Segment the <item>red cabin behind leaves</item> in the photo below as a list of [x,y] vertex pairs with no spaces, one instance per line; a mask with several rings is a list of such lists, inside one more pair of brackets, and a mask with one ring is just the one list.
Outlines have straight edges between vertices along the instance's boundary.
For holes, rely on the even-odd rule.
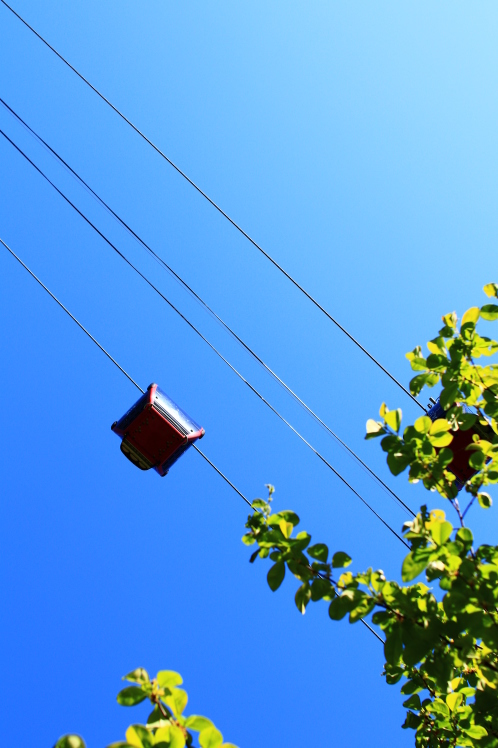
[[[456,485],[459,492],[469,479],[478,472],[478,471],[469,464],[469,459],[472,453],[467,447],[473,442],[473,436],[476,434],[485,439],[492,437],[493,433],[490,427],[482,425],[477,421],[474,426],[466,430],[459,429],[458,431],[451,432],[453,439],[449,447],[453,453],[453,459],[447,468],[456,476]],[[427,413],[432,421],[446,417],[446,412],[441,405],[438,397],[438,399]],[[467,406],[463,406],[466,413],[476,414]]]

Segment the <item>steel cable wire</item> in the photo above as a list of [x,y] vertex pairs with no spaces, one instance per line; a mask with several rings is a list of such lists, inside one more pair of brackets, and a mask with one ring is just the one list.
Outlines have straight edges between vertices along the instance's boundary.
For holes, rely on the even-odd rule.
[[14,14],[17,18],[94,92],[149,145],[171,166],[237,230],[299,290],[373,362],[414,402],[425,412],[426,408],[402,384],[351,334],[301,285],[238,224],[157,146],[136,126],[108,99],[45,39],[4,0],[0,0],[5,7]]
[[332,436],[382,487],[396,501],[414,518],[415,514],[410,508],[330,427],[266,364],[204,300],[147,244],[88,184],[48,143],[0,97],[0,102],[13,117],[25,127],[27,131],[55,157],[69,172],[106,210],[161,266],[165,268],[180,285],[185,288],[200,305],[207,310],[222,327],[273,377],[302,408]]
[[[7,250],[31,276],[51,297],[79,327],[117,367],[143,395],[144,391],[120,365],[63,304],[20,258],[0,237],[0,242]],[[203,458],[230,487],[252,508],[252,504],[242,493],[224,474],[194,443],[193,447]],[[368,630],[383,644],[386,644],[376,631],[371,627],[369,623],[362,618],[361,621]]]
[[404,546],[410,548],[406,542],[373,508],[329,462],[281,415],[245,378],[218,350],[172,303],[124,254],[108,239],[44,173],[0,128],[0,133],[15,149],[52,187],[105,242],[162,298],[211,349],[249,388],[280,420],[294,432],[300,439],[343,483],[351,491],[358,497],[361,501]]

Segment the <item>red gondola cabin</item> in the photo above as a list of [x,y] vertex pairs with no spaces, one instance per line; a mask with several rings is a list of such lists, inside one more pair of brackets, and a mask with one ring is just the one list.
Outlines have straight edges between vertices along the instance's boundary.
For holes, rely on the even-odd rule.
[[111,428],[121,439],[121,451],[133,464],[143,470],[154,468],[161,476],[165,476],[170,468],[189,447],[198,439],[203,437],[205,431],[182,410],[155,384],[151,384],[144,395],[136,402],[120,420],[113,423]]
[[[494,440],[494,433],[489,425],[485,425],[478,421],[473,426],[466,430],[458,430],[452,433],[453,439],[449,447],[453,452],[453,460],[447,467],[456,477],[456,486],[458,491],[462,490],[466,482],[474,475],[479,472],[469,464],[469,459],[471,452],[466,448],[472,443],[474,435],[478,435],[481,439]],[[427,412],[432,421],[446,417],[446,412],[441,405],[438,398]],[[464,413],[475,414],[473,409],[463,404]]]

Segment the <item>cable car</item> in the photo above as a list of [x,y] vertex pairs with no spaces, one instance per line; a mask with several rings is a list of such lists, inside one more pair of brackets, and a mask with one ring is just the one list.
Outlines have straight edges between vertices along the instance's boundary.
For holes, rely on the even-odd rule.
[[[453,439],[449,447],[453,453],[453,459],[447,468],[456,476],[456,485],[458,492],[462,489],[467,481],[479,471],[469,465],[469,458],[472,452],[466,449],[473,441],[474,433],[481,438],[490,441],[494,441],[494,433],[490,426],[483,425],[477,420],[473,427],[466,430],[459,430],[455,432],[451,432]],[[446,412],[441,405],[439,398],[435,401],[431,398],[432,407],[426,412],[432,421],[446,417]],[[476,415],[475,411],[468,406],[463,405],[463,409],[465,413]]]
[[142,470],[155,469],[162,477],[166,475],[171,467],[189,448],[193,443],[204,436],[205,431],[168,397],[154,382],[120,420],[113,423],[111,428],[121,439],[121,451],[132,463]]

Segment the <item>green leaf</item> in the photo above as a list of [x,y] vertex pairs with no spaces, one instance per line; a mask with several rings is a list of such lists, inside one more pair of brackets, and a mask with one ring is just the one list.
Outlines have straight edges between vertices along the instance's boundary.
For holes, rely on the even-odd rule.
[[397,665],[402,655],[402,634],[400,625],[396,624],[387,635],[384,645],[384,654],[387,662],[394,665]]
[[421,720],[421,717],[417,715],[410,711],[408,711],[406,715],[405,721],[402,726],[403,730],[408,728],[416,730],[420,724]]
[[442,317],[445,326],[455,329],[457,321],[457,317],[455,312],[452,312],[447,314]]
[[443,468],[447,467],[451,463],[453,459],[453,451],[449,448],[440,448],[438,455],[438,464]]
[[212,722],[208,718],[198,715],[190,715],[186,720],[185,727],[199,732],[210,727],[214,726]]
[[427,368],[430,370],[442,372],[446,369],[448,364],[448,360],[446,356],[439,353],[432,353],[427,357],[426,364]]
[[461,328],[467,325],[475,325],[479,319],[480,309],[477,307],[472,307],[466,311],[463,316],[461,322]]
[[463,695],[457,692],[453,692],[446,695],[446,703],[450,711],[454,712],[463,701]]
[[422,416],[417,419],[414,423],[414,427],[416,431],[422,434],[427,434],[430,430],[433,423],[429,416]]
[[396,666],[394,666],[386,662],[384,668],[386,680],[386,684],[393,685],[399,682],[403,674],[403,668]]
[[462,413],[458,418],[458,424],[460,430],[465,431],[473,427],[477,420],[478,416],[474,414],[470,413]]
[[294,512],[290,510],[283,510],[277,513],[279,515],[273,515],[273,519],[276,516],[295,526],[296,526],[300,523],[300,519],[298,515]]
[[389,453],[393,451],[399,447],[402,443],[399,436],[393,435],[386,435],[381,441],[381,446],[384,451]]
[[442,389],[440,396],[440,403],[444,410],[448,410],[455,402],[459,395],[459,389],[458,384],[452,383]]
[[468,459],[469,465],[478,471],[481,470],[484,465],[486,458],[483,452],[475,450],[471,453]]
[[441,432],[437,434],[429,434],[429,439],[432,446],[436,448],[447,447],[453,441],[453,437],[451,433],[445,432]]
[[414,680],[407,680],[404,684],[400,690],[402,694],[406,695],[410,694],[410,695],[422,690],[423,686],[418,682]]
[[483,726],[477,725],[473,725],[469,728],[463,730],[466,735],[471,738],[475,739],[479,739],[488,735],[487,730]]
[[154,746],[158,746],[160,748],[171,748],[170,740],[171,736],[171,724],[167,724],[160,727],[155,731],[154,738]]
[[396,476],[403,472],[410,463],[410,458],[406,455],[402,453],[398,453],[390,452],[387,457],[387,463],[390,470],[392,474]]
[[420,698],[418,694],[413,694],[404,702],[403,703],[403,707],[410,709],[414,709],[419,710],[421,709],[421,703]]
[[183,712],[187,704],[188,700],[188,696],[186,692],[182,689],[175,688],[170,695],[161,698],[171,709],[176,717],[180,716]]
[[129,727],[125,733],[126,741],[135,748],[152,748],[153,744],[153,738],[150,732],[142,725],[137,724]]
[[442,715],[444,717],[449,717],[450,713],[449,709],[445,702],[440,699],[435,699],[432,703],[428,708],[429,711],[433,713]]
[[384,415],[384,419],[386,423],[393,431],[398,432],[400,428],[401,424],[402,417],[402,413],[401,409],[397,409],[388,412]]
[[293,524],[290,522],[285,521],[284,519],[280,519],[278,525],[283,535],[286,539],[290,538],[293,528]]
[[[162,722],[166,719],[165,718],[162,712],[157,705],[156,705],[152,711],[149,715],[147,719],[147,725],[151,725],[155,723]],[[170,709],[169,711],[163,704],[161,708],[166,709],[169,718],[171,715]]]
[[375,606],[375,600],[368,595],[360,593],[360,597],[358,601],[353,601],[354,607],[351,611],[349,619],[350,623],[354,623],[359,620],[364,618],[372,611]]
[[406,666],[411,667],[424,658],[430,650],[434,647],[438,640],[437,632],[432,628],[425,628],[405,622],[402,627],[402,637],[404,645],[403,659]]
[[447,420],[444,418],[436,420],[431,426],[428,437],[431,443],[434,447],[446,447],[452,442],[453,438],[452,434],[448,433],[451,427]]
[[310,556],[324,563],[328,562],[327,561],[328,555],[328,549],[327,544],[319,543],[309,547],[307,551]]
[[296,593],[295,598],[295,603],[299,611],[304,615],[306,607],[311,599],[311,589],[309,584],[306,582],[299,587]]
[[481,309],[481,316],[484,320],[493,321],[498,319],[498,306],[493,304],[486,304]]
[[419,394],[425,385],[427,380],[427,374],[420,374],[422,375],[417,375],[410,380],[409,385],[410,393],[415,396]]
[[143,668],[137,668],[126,675],[121,679],[130,681],[136,683],[136,682],[141,683],[149,683],[150,679],[147,671]]
[[417,371],[427,371],[427,364],[426,359],[421,356],[411,354],[407,354],[407,358],[409,358],[412,370]]
[[325,579],[317,578],[312,582],[311,589],[311,600],[315,602],[323,598],[324,596],[333,597],[334,595],[333,587],[329,581]]
[[427,347],[430,352],[436,354],[445,354],[445,345],[444,340],[440,335],[427,343]]
[[162,670],[157,673],[157,682],[161,688],[174,688],[174,687],[182,684],[183,680],[180,674],[174,671]]
[[170,728],[170,740],[168,748],[184,748],[186,741],[185,736],[183,732],[179,726],[172,724]]
[[284,580],[286,567],[285,562],[281,561],[277,561],[269,570],[267,576],[268,585],[272,591],[276,591],[280,586]]
[[307,532],[303,531],[298,533],[292,543],[292,547],[294,551],[304,551],[310,543],[311,537]]
[[478,500],[479,504],[482,508],[487,509],[491,507],[492,505],[492,499],[490,495],[488,493],[484,492],[480,492],[479,494],[478,492]]
[[431,552],[425,551],[419,551],[416,557],[412,551],[404,559],[402,567],[402,580],[405,582],[413,581],[427,566],[430,560]]
[[415,376],[409,383],[411,393],[414,395],[418,395],[424,386],[432,387],[436,385],[439,381],[440,377],[437,373],[432,372]]
[[351,564],[352,560],[350,556],[344,552],[339,551],[333,554],[332,561],[332,568],[343,568],[348,566]]
[[217,748],[222,745],[223,739],[222,733],[213,726],[211,726],[201,731],[199,735],[199,741],[201,748]]
[[65,735],[58,740],[54,747],[55,748],[86,748],[86,745],[84,741],[80,736],[76,735]]
[[439,418],[431,424],[430,434],[437,435],[443,432],[447,432],[451,429],[451,425],[446,418]]
[[331,603],[329,607],[329,617],[333,620],[341,620],[348,613],[350,609],[351,603],[350,599],[345,596],[341,595],[334,598]]
[[466,546],[471,547],[473,540],[473,534],[469,528],[460,528],[456,535],[456,539],[462,541]]
[[493,283],[489,283],[484,286],[483,289],[486,295],[489,297],[495,296],[498,297],[498,284]]
[[451,535],[453,528],[450,522],[445,521],[443,522],[432,522],[430,529],[431,535],[436,544],[439,546],[443,545],[448,539]]
[[131,686],[123,689],[119,692],[117,696],[117,700],[120,705],[127,706],[133,706],[142,702],[147,698],[147,694],[139,687],[135,686]]

